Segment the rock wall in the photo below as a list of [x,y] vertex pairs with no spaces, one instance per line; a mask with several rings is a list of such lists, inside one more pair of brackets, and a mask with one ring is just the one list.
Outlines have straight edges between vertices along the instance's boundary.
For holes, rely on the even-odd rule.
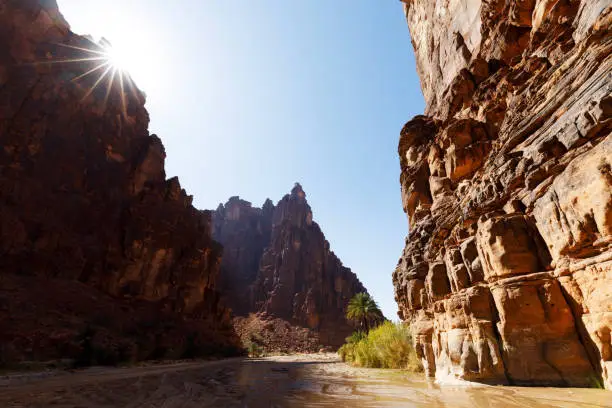
[[[2,0],[0,4],[0,270],[0,283],[7,283],[9,274],[60,280],[87,285],[115,298],[152,302],[169,313],[208,322],[207,335],[228,330],[230,313],[219,302],[220,296],[216,289],[222,249],[211,237],[211,213],[195,209],[176,178],[166,179],[164,171],[165,152],[161,140],[147,131],[149,119],[144,106],[144,96],[133,84],[128,76],[100,64],[105,63],[102,48],[87,38],[73,34],[58,10],[55,0]],[[229,337],[220,343],[233,344]],[[10,291],[4,301],[12,302]]]
[[224,245],[224,253],[220,286],[227,302],[236,314],[263,313],[316,331],[322,345],[340,346],[346,337],[354,330],[345,319],[346,306],[353,295],[366,290],[353,272],[344,266],[332,251],[317,223],[313,221],[312,212],[301,186],[297,183],[292,191],[280,200],[276,206],[268,199],[261,208],[253,208],[249,202],[233,197],[224,205],[220,205],[213,216],[214,228],[214,238]]
[[610,24],[612,20],[612,0],[405,0],[405,10],[427,107],[425,116],[414,117],[401,131],[399,146],[402,200],[410,225],[406,246],[393,276],[400,317],[412,325],[415,343],[429,374],[441,379],[456,378],[491,383],[527,385],[612,386],[612,136],[612,98],[610,91],[612,68]]

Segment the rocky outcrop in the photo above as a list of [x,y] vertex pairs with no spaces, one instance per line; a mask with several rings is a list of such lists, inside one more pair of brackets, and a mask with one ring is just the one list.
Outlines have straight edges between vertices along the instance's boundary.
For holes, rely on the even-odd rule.
[[224,253],[220,286],[225,298],[236,314],[260,313],[285,320],[293,324],[312,329],[316,332],[322,345],[340,346],[346,337],[354,330],[345,319],[346,306],[353,295],[366,290],[353,272],[344,266],[332,251],[317,223],[313,221],[312,211],[306,200],[306,195],[300,185],[296,184],[291,193],[282,198],[275,207],[268,199],[261,208],[253,208],[249,202],[233,197],[224,205],[220,205],[213,216],[214,238],[224,245]]
[[254,314],[250,314],[248,317],[236,316],[233,320],[236,331],[252,357],[259,354],[300,353],[315,353],[328,348],[322,347],[318,334],[315,330],[303,326],[290,324],[287,320],[268,315]]
[[[211,237],[211,213],[197,210],[177,179],[166,179],[164,171],[165,152],[161,140],[147,131],[149,119],[144,106],[144,96],[133,84],[128,76],[108,66],[102,48],[87,38],[73,34],[59,12],[55,0],[0,1],[0,276],[5,305],[14,305],[11,293],[22,293],[19,282],[35,285],[60,279],[63,285],[85,285],[115,299],[149,302],[176,320],[194,319],[195,335],[213,339],[222,347],[233,346],[228,310],[221,305],[216,288],[222,249]],[[17,322],[10,335],[2,332],[4,344],[12,343],[27,358],[36,358],[36,347],[28,344],[29,332],[20,331],[19,325],[28,326],[27,322]],[[64,290],[76,297],[63,300],[75,313],[86,308],[70,302],[83,301],[74,290]],[[29,316],[41,321],[53,315],[55,310],[40,309],[42,314]],[[146,329],[132,326],[118,329],[118,335]],[[28,276],[25,280],[8,275]]]
[[261,208],[252,207],[251,203],[236,196],[230,198],[225,205],[221,204],[213,214],[213,238],[224,245],[224,254],[221,265],[221,271],[219,286],[225,302],[232,310],[234,315],[245,316],[259,310],[255,306],[255,300],[253,296],[252,285],[258,277],[260,261],[266,248],[269,246],[272,234],[272,221],[274,206],[271,200],[267,200]]
[[612,154],[611,37],[612,7],[610,0],[440,0],[405,0],[405,9],[426,104],[426,116],[416,116],[402,129],[399,143],[402,201],[411,226],[406,246],[393,276],[400,317],[412,324],[416,346],[430,375],[486,382],[526,385],[612,386]]

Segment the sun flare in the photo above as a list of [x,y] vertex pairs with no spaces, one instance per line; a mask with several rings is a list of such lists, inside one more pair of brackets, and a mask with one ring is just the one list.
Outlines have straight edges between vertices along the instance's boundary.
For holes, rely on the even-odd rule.
[[123,71],[129,71],[129,58],[116,48],[110,48],[106,49],[105,53],[108,58],[108,63],[115,69]]
[[58,43],[56,45],[67,50],[69,56],[35,63],[36,64],[64,64],[75,65],[75,71],[82,71],[72,78],[72,82],[88,83],[86,91],[82,98],[83,102],[98,89],[106,89],[106,95],[104,99],[105,106],[113,88],[119,90],[124,113],[126,115],[126,98],[130,95],[140,98],[144,95],[134,81],[134,76],[148,83],[154,83],[154,77],[150,68],[154,65],[149,57],[151,53],[149,49],[141,47],[113,46],[105,37],[96,42],[90,39],[91,45]]
[[150,57],[140,52],[138,48],[131,48],[119,45],[114,46],[105,41],[103,46],[104,50],[104,55],[109,65],[114,69],[133,76],[142,76],[146,71],[146,65],[150,59]]

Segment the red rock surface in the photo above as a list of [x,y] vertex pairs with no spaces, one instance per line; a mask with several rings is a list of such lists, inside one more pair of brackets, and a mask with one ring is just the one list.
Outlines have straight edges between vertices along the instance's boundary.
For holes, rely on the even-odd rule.
[[354,329],[345,319],[346,306],[354,294],[366,291],[364,287],[353,272],[344,266],[332,251],[318,224],[313,221],[312,211],[306,200],[306,195],[300,185],[296,184],[292,191],[280,200],[275,207],[269,199],[261,208],[253,208],[249,202],[233,197],[224,205],[220,206],[213,216],[215,239],[224,245],[221,285],[224,297],[236,314],[244,316],[250,313],[263,313],[315,331],[322,345],[338,347]]
[[611,37],[612,7],[610,0],[439,0],[405,0],[405,10],[426,102],[426,116],[416,116],[402,129],[399,142],[402,200],[411,226],[406,246],[393,277],[401,318],[412,324],[417,348],[430,375],[496,383],[585,386],[600,384],[612,389],[612,154]]
[[[221,304],[216,290],[222,247],[211,238],[211,213],[196,210],[176,178],[166,180],[164,169],[165,152],[160,139],[147,131],[149,120],[143,95],[126,76],[109,75],[95,88],[95,83],[104,69],[83,76],[101,61],[70,61],[99,55],[100,47],[86,38],[73,34],[58,10],[55,0],[9,0],[0,2],[0,290],[8,307],[3,312],[23,317],[1,333],[5,346],[14,348],[19,356],[30,358],[49,353],[35,345],[23,346],[23,339],[40,332],[41,321],[49,322],[48,329],[70,320],[68,337],[81,329],[87,321],[88,299],[101,299],[111,306],[114,300],[136,316],[107,315],[120,320],[116,335],[135,339],[144,328],[130,327],[130,318],[139,319],[136,303],[148,302],[171,320],[193,319],[200,335],[217,339],[221,348],[237,344],[230,330],[229,312]],[[31,296],[19,285],[42,286],[49,291],[43,298]],[[184,343],[188,332],[178,330],[176,343]],[[29,301],[35,313],[13,310],[26,306]],[[57,312],[64,303],[69,306],[65,311]],[[17,292],[22,301],[11,297]]]

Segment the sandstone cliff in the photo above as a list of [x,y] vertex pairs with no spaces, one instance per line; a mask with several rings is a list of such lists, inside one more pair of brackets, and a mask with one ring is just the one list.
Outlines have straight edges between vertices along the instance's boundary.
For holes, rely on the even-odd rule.
[[406,0],[404,6],[416,56],[418,71],[427,105],[425,116],[416,116],[402,129],[399,142],[402,200],[411,227],[404,252],[393,276],[400,317],[412,325],[417,349],[430,375],[494,383],[587,386],[602,384],[612,389],[612,154],[611,37],[612,2],[608,0]]
[[[222,249],[211,237],[211,213],[196,210],[176,178],[166,179],[164,171],[165,152],[161,140],[147,131],[149,120],[143,96],[126,75],[109,71],[102,77],[107,67],[95,70],[104,60],[100,60],[100,47],[89,39],[73,34],[59,12],[55,0],[0,0],[0,315],[2,344],[20,359],[67,354],[58,345],[55,351],[42,344],[59,332],[67,342],[88,323],[96,319],[85,311],[96,307],[86,302],[98,302],[123,308],[123,312],[110,312],[111,306],[101,311],[99,329],[112,337],[135,339],[139,336],[165,336],[174,331],[172,347],[179,349],[185,346],[186,337],[225,348],[235,344],[229,325],[229,312],[220,303],[216,288]],[[147,315],[139,318],[140,302],[146,302]],[[164,329],[164,324],[176,325],[175,329]],[[44,295],[38,286],[48,289]]]
[[220,205],[213,216],[214,230],[213,237],[224,245],[224,253],[220,286],[225,298],[236,314],[243,315],[254,312],[267,314],[316,331],[322,345],[339,346],[354,329],[347,322],[344,316],[348,301],[355,294],[366,290],[353,272],[344,266],[331,250],[318,224],[313,221],[312,212],[301,186],[297,183],[290,193],[281,199],[276,206],[268,199],[261,208],[253,208],[249,202],[233,197],[224,205]]

